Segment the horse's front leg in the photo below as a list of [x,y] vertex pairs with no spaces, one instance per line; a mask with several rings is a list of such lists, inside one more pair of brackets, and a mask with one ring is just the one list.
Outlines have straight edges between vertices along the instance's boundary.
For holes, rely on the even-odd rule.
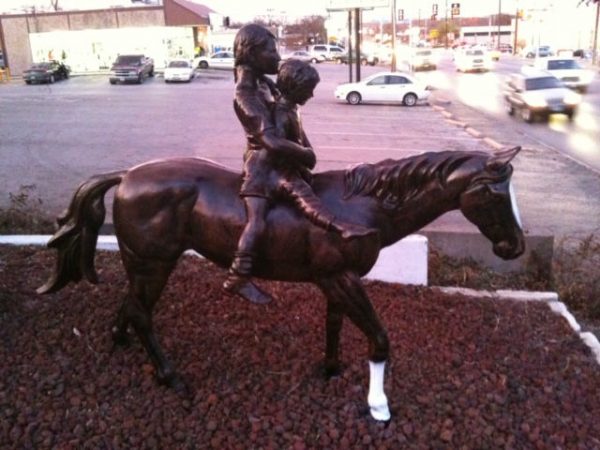
[[353,272],[347,272],[331,278],[319,280],[319,286],[327,297],[328,303],[326,328],[326,352],[325,369],[339,369],[339,336],[342,324],[343,313],[360,329],[367,338],[369,343],[369,360],[370,376],[369,391],[367,400],[370,408],[371,415],[377,420],[386,421],[390,419],[390,414],[387,397],[384,391],[384,380],[385,364],[389,357],[389,341],[386,333],[379,320],[363,287],[359,276]]

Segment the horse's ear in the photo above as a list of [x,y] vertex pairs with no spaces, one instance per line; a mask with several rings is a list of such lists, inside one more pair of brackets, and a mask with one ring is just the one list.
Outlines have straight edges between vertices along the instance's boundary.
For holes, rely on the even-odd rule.
[[506,166],[521,150],[521,146],[517,146],[515,147],[506,149],[498,152],[491,156],[487,161],[486,166],[488,169],[497,170],[502,168]]

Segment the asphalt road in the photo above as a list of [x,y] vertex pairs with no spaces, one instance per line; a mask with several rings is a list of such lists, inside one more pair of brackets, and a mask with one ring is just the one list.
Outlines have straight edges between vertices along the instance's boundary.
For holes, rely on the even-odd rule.
[[[110,85],[106,76],[75,77],[52,85],[27,86],[18,80],[0,86],[0,154],[3,158],[0,167],[0,207],[5,208],[11,204],[10,194],[18,193],[22,186],[33,186],[32,201],[53,215],[63,210],[77,185],[94,174],[126,168],[152,159],[182,155],[207,157],[235,169],[240,169],[244,143],[243,133],[232,109],[233,78],[229,71],[204,71],[190,84],[166,84],[159,76],[140,85]],[[387,158],[401,158],[425,151],[458,150],[493,151],[485,142],[470,135],[463,129],[445,121],[442,115],[426,104],[410,108],[392,105],[366,105],[352,106],[334,101],[333,92],[336,85],[347,80],[348,67],[321,63],[318,67],[322,79],[313,98],[302,110],[303,123],[317,153],[317,171],[342,168],[358,162],[373,162]],[[506,145],[524,145],[525,149],[515,161],[514,181],[527,233],[582,237],[600,230],[600,175],[561,155],[561,148],[548,148],[520,129],[529,126],[502,115],[497,117],[453,97],[455,90],[441,88],[433,94],[432,103],[443,104],[459,117]],[[451,213],[433,223],[431,229],[449,231],[477,231],[458,213]],[[444,67],[438,71],[420,75],[441,77],[451,72],[455,81],[476,79],[477,74],[457,74]],[[363,67],[364,77],[386,67]]]

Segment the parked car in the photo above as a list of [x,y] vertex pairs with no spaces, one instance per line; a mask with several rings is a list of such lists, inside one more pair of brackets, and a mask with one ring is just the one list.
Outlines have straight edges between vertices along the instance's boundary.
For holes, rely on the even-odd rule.
[[324,59],[326,58],[316,57],[307,52],[308,51],[298,50],[282,55],[282,60],[294,59],[298,59],[303,61],[315,63],[319,63],[326,60]]
[[430,94],[430,88],[419,81],[410,74],[401,72],[380,72],[369,77],[362,81],[354,83],[346,83],[338,86],[335,90],[334,94],[336,99],[346,101],[350,104],[355,105],[368,102],[383,103],[401,103],[406,106],[414,106],[420,101],[427,99]]
[[345,49],[335,45],[321,44],[316,44],[309,47],[309,52],[313,57],[318,58],[322,60],[334,60],[335,57],[346,53]]
[[564,85],[560,80],[544,71],[536,72],[531,71],[526,74],[512,74],[507,83],[504,97],[507,111],[510,116],[518,112],[526,122],[533,122],[537,116],[546,119],[552,114],[558,113],[566,114],[570,121],[575,114],[582,97]]
[[164,79],[166,83],[177,81],[181,81],[190,82],[194,78],[195,74],[195,69],[191,61],[183,59],[175,59],[170,61],[165,69],[164,74]]
[[432,50],[428,48],[413,48],[407,53],[403,60],[404,64],[408,65],[410,71],[427,70],[435,70],[437,67],[435,58]]
[[70,68],[61,62],[53,60],[48,62],[33,63],[28,69],[23,72],[23,78],[26,84],[39,83],[53,83],[58,80],[69,78],[70,72]]
[[194,67],[197,67],[201,69],[215,68],[216,69],[233,69],[235,60],[233,52],[229,51],[222,51],[213,54],[209,56],[204,56],[194,59]]
[[5,61],[4,56],[2,51],[0,51],[0,69],[4,69],[5,67]]
[[141,54],[128,54],[124,55],[119,55],[111,67],[111,74],[109,78],[110,84],[129,82],[134,82],[140,84],[147,78],[154,76],[154,63],[153,59]]
[[[379,63],[378,57],[365,53],[361,53],[360,61],[361,65],[369,65],[373,66]],[[339,64],[348,64],[349,60],[349,56],[347,52],[334,57],[334,61]],[[353,63],[356,63],[355,56],[355,54],[352,54]]]
[[454,60],[457,70],[463,72],[484,71],[488,71],[492,68],[490,55],[483,49],[479,48],[471,48],[467,49],[461,50],[455,54]]
[[576,89],[582,92],[586,92],[590,83],[592,82],[594,75],[593,71],[585,69],[573,58],[566,58],[550,57],[536,60],[534,64],[535,68],[546,71],[558,78],[567,86],[571,88]]
[[504,43],[500,43],[499,45],[499,49],[501,53],[513,53],[513,48],[511,44]]
[[528,58],[545,57],[554,56],[554,53],[549,46],[540,46],[536,48],[536,47],[525,49],[524,50],[525,57]]

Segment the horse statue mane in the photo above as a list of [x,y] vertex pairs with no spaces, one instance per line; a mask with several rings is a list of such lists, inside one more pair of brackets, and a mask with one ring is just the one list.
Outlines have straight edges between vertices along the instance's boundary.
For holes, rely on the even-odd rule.
[[[428,152],[399,160],[387,159],[374,163],[361,163],[347,169],[344,176],[344,200],[356,195],[368,195],[376,197],[385,209],[397,209],[420,193],[426,184],[434,183],[441,188],[445,188],[452,177],[459,171],[464,173],[464,168],[470,160],[481,160],[485,161],[491,156],[483,152],[466,152],[444,151],[442,152]],[[486,181],[493,182],[504,180],[512,174],[512,165],[492,165],[494,172],[488,171],[476,174],[470,181],[473,183]]]

